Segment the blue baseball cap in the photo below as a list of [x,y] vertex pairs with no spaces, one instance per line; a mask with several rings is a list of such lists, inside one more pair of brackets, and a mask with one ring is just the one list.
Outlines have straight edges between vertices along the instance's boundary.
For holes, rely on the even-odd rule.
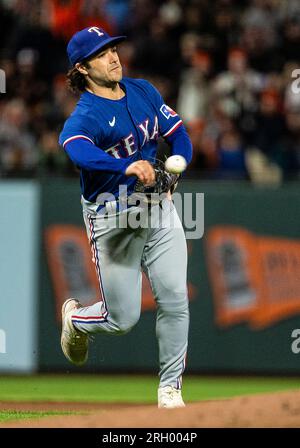
[[86,59],[91,56],[95,53],[101,50],[103,47],[112,43],[116,44],[126,39],[126,36],[119,36],[113,37],[111,36],[101,28],[97,27],[88,27],[74,34],[70,40],[67,47],[67,53],[70,61],[72,65],[73,65]]

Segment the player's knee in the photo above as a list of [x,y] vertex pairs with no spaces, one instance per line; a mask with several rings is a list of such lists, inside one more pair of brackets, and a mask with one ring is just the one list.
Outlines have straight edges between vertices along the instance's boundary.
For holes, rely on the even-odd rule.
[[136,322],[135,323],[129,322],[124,322],[119,324],[116,332],[118,335],[122,335],[127,333],[135,326]]
[[157,304],[159,309],[165,313],[172,314],[185,314],[189,312],[189,307],[188,298],[185,292],[181,292],[183,293],[173,293],[169,295],[165,295],[157,300]]
[[116,334],[121,335],[128,333],[137,323],[139,319],[140,315],[140,313],[138,313],[136,314],[131,316],[125,320],[123,319],[117,323]]

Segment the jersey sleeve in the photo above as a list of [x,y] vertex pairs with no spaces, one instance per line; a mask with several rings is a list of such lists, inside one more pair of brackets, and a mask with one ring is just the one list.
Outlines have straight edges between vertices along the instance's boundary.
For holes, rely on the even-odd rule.
[[160,135],[165,138],[170,136],[178,127],[182,125],[182,120],[178,114],[165,103],[161,95],[157,89],[149,82],[145,80],[142,80],[143,86],[146,91],[150,100],[154,106],[157,112],[159,124],[160,131]]
[[103,171],[111,173],[125,174],[127,168],[132,161],[131,157],[117,159],[101,150],[89,141],[85,139],[75,139],[66,143],[65,150],[75,165],[88,171]]
[[96,136],[99,136],[99,127],[95,120],[80,115],[70,116],[66,122],[62,131],[59,137],[59,143],[64,149],[72,161],[75,165],[88,171],[105,171],[113,173],[119,173],[124,174],[128,166],[133,161],[129,158],[121,159],[117,159],[108,154],[95,144]]
[[174,132],[170,136],[165,138],[165,139],[170,145],[172,149],[172,155],[179,155],[183,156],[186,160],[187,164],[191,163],[193,151],[192,143],[186,130],[183,124]]
[[63,129],[59,137],[59,144],[65,148],[66,144],[70,142],[75,140],[84,139],[91,142],[91,143],[95,144],[95,140],[96,136],[99,131],[97,124],[95,121],[84,115],[71,115],[66,121]]

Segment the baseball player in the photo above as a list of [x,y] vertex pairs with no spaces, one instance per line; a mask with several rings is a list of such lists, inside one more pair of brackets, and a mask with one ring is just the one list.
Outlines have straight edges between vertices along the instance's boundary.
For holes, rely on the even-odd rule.
[[[182,155],[188,164],[192,156],[191,142],[179,116],[165,104],[159,92],[148,82],[142,79],[122,78],[122,69],[116,47],[126,36],[111,37],[102,28],[90,27],[77,32],[68,43],[67,51],[72,67],[68,74],[70,87],[82,93],[77,106],[65,123],[59,141],[75,165],[80,169],[83,215],[99,282],[100,295],[98,303],[84,308],[76,298],[66,300],[62,309],[62,329],[61,344],[63,352],[68,360],[77,365],[81,365],[87,361],[89,336],[96,333],[125,334],[139,321],[141,306],[141,274],[143,269],[149,279],[157,306],[156,332],[159,348],[159,372],[158,407],[172,408],[185,406],[181,395],[182,381],[187,349],[189,318],[186,276],[187,266],[187,253],[184,231],[169,193],[158,201],[151,201],[146,193],[146,206],[123,200],[123,189],[129,199],[143,187],[147,193],[163,183],[165,192],[173,186],[174,180],[165,182],[164,172],[158,171],[153,163],[156,154],[158,137],[162,136],[169,144],[173,155]],[[137,226],[129,224],[136,221],[141,224]]]

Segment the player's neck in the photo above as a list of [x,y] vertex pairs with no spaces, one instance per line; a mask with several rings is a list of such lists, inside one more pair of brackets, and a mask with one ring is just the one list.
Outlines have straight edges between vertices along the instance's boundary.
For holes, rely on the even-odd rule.
[[118,100],[124,97],[125,93],[117,82],[114,86],[110,87],[104,86],[100,86],[96,84],[90,85],[86,88],[87,91],[101,97],[114,100]]

